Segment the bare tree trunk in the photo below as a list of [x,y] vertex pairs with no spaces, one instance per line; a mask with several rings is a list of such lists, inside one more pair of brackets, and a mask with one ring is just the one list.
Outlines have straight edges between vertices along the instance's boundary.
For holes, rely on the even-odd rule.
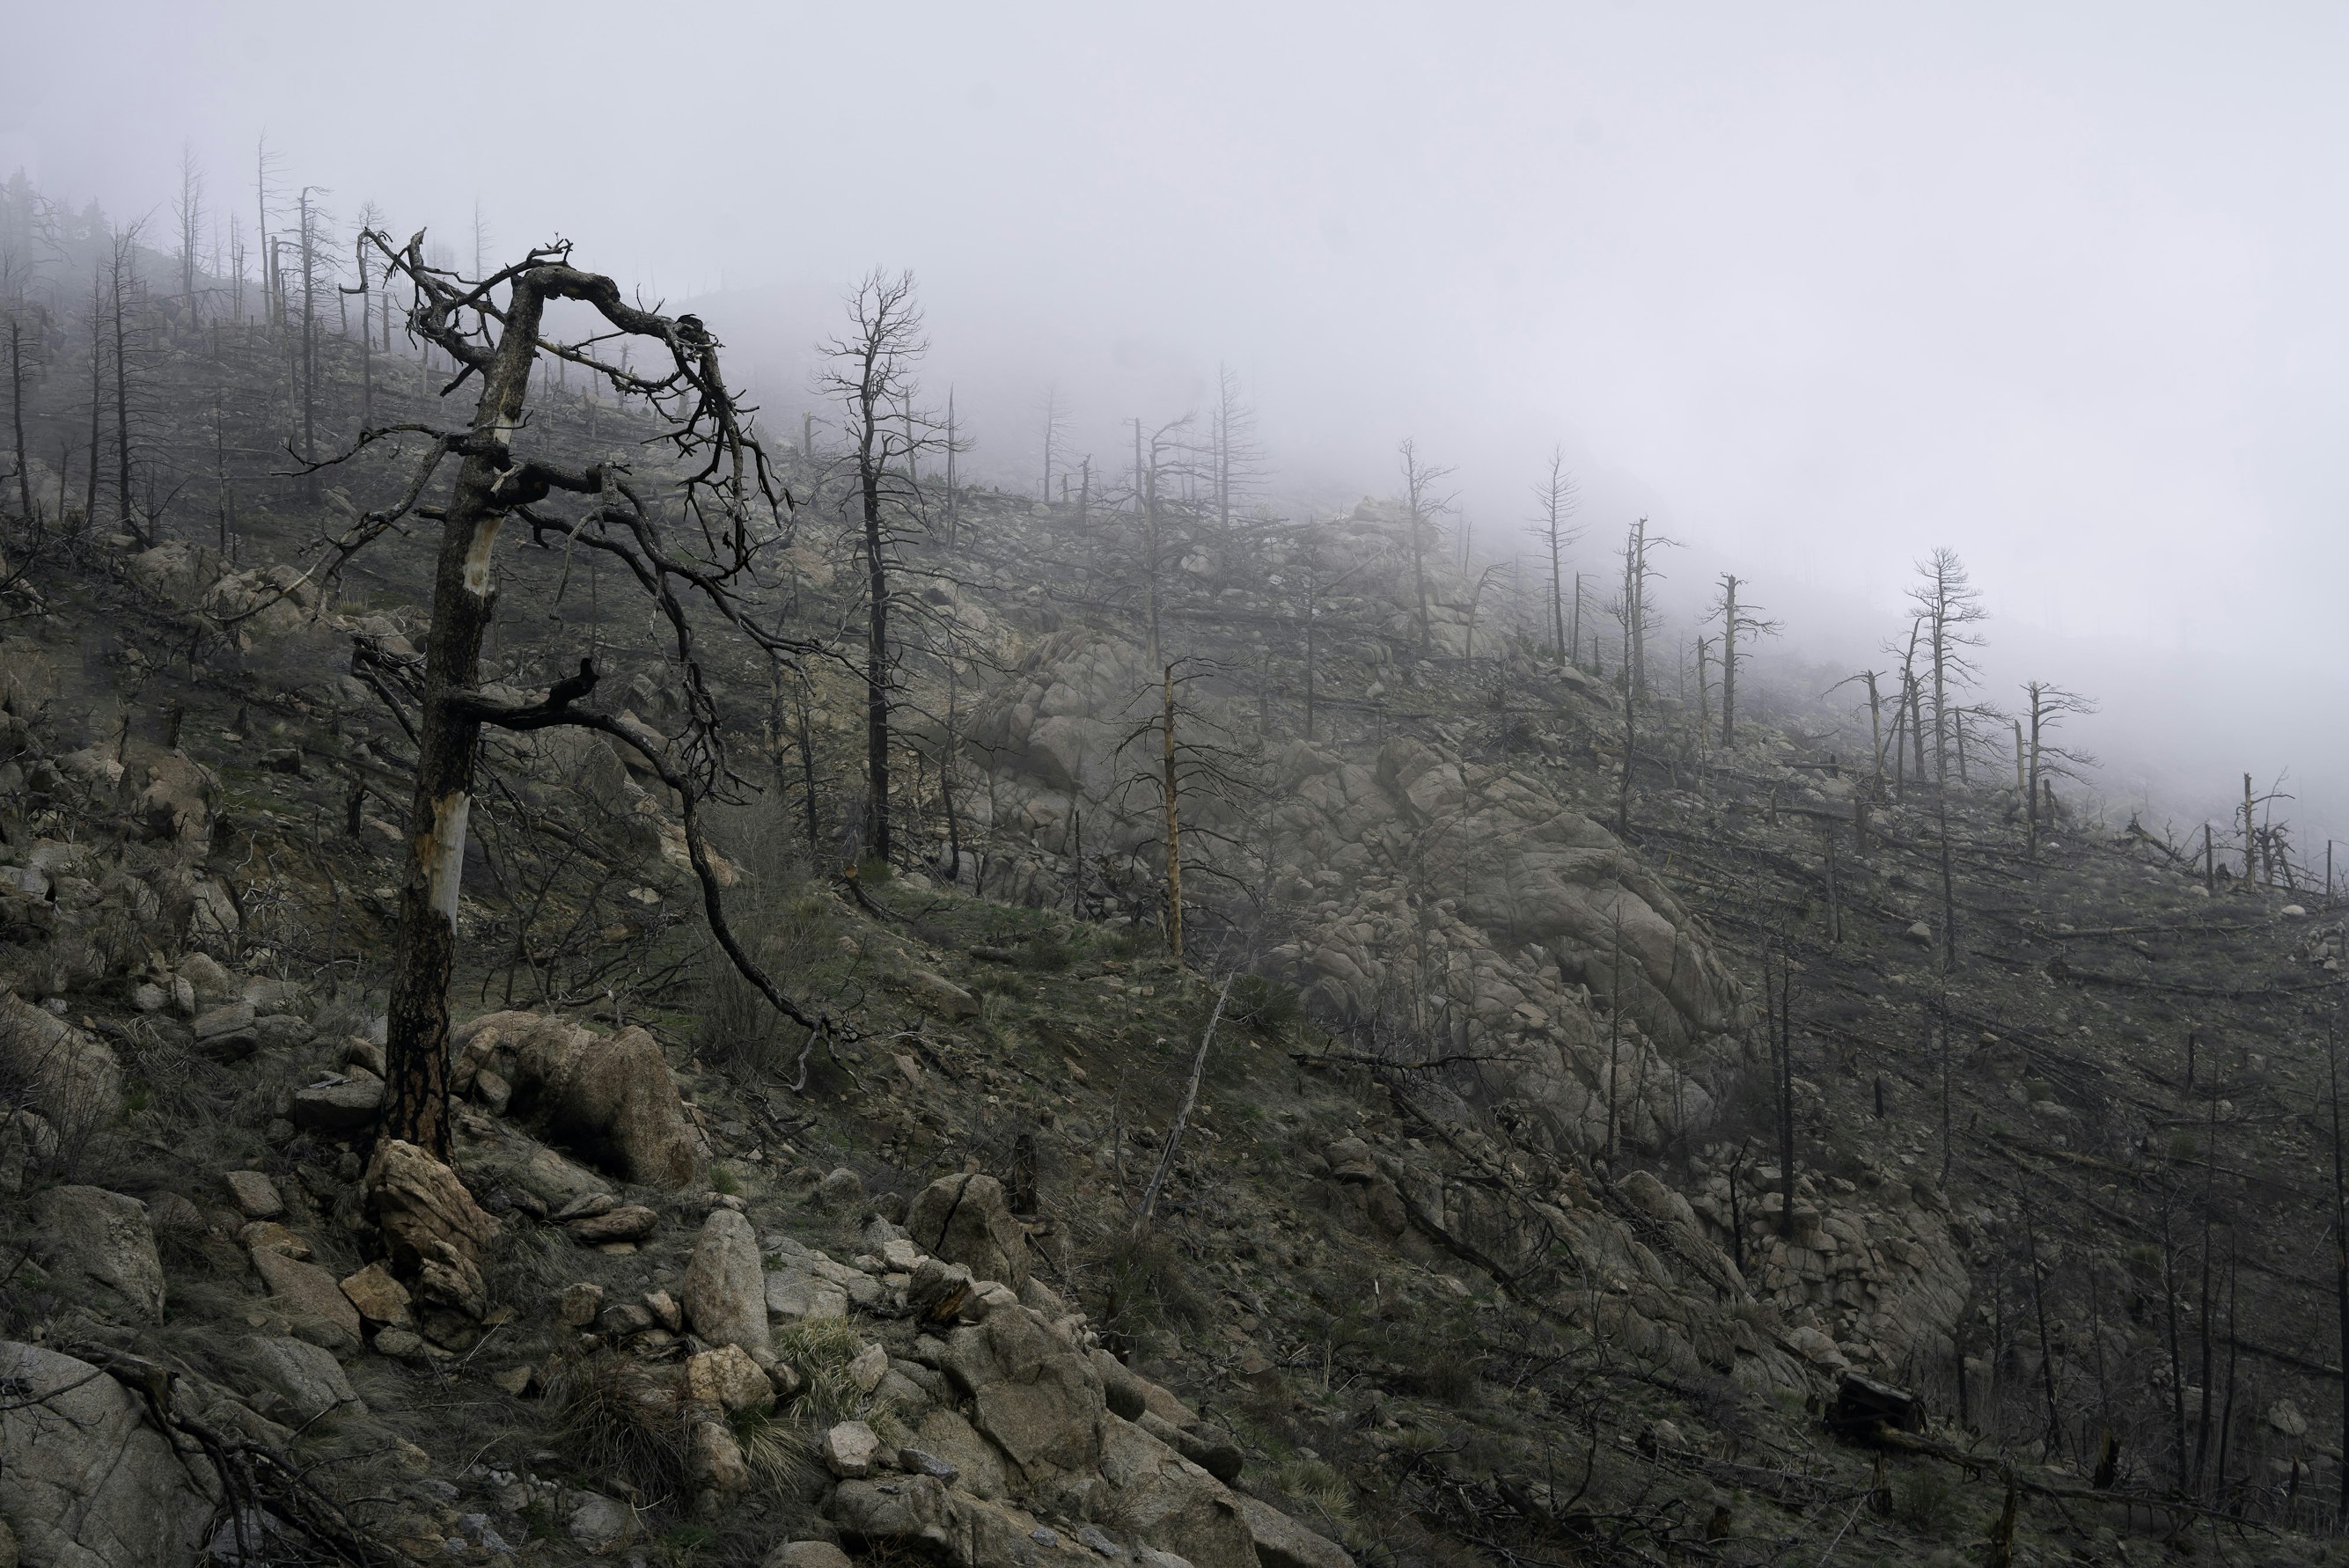
[[1736,593],[1738,581],[1734,575],[1725,575],[1723,581],[1725,591],[1722,662],[1723,684],[1722,743],[1724,748],[1734,748],[1734,686],[1737,658],[1736,635],[1738,618]]
[[521,420],[543,308],[540,289],[516,282],[495,354],[485,372],[471,429],[477,448],[462,459],[446,512],[436,567],[433,614],[425,651],[425,691],[419,720],[416,782],[409,812],[409,862],[400,894],[399,938],[388,1009],[388,1089],[381,1135],[417,1145],[444,1162],[449,1159],[449,987],[458,941],[459,899],[481,722],[461,701],[479,683],[480,651],[493,612],[492,551],[504,512],[496,499],[507,438]]
[[1170,952],[1179,965],[1184,955],[1183,903],[1181,879],[1182,863],[1174,727],[1175,717],[1172,674],[1173,665],[1164,666],[1163,680],[1163,783],[1167,885],[1167,929]]
[[1791,1239],[1795,1233],[1795,1162],[1791,1017],[1791,965],[1782,949],[1777,995],[1777,1048],[1776,1058],[1778,1127],[1783,1200],[1780,1224],[1781,1236]]
[[128,418],[128,350],[125,311],[126,270],[135,256],[135,232],[116,239],[110,280],[110,305],[114,348],[114,375],[118,522],[122,528],[145,540],[144,532],[138,527],[133,511],[131,482],[132,450]]
[[1158,1161],[1137,1211],[1133,1234],[1139,1237],[1149,1226],[1164,1183],[1171,1173],[1190,1116],[1195,1109],[1203,1078],[1205,1066],[1235,977],[1227,975],[1196,1051],[1183,1100],[1171,1124]]
[[9,319],[9,335],[12,418],[15,459],[22,519],[28,529],[37,525],[29,474],[30,453],[26,440],[24,418],[24,381],[22,361],[22,323],[14,314]]

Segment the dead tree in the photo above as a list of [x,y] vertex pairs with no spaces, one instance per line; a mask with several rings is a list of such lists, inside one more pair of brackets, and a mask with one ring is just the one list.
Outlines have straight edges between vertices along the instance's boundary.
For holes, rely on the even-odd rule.
[[1265,455],[1257,437],[1256,410],[1246,396],[1237,373],[1229,365],[1218,365],[1216,401],[1208,419],[1211,502],[1218,532],[1229,533],[1234,507],[1246,503],[1265,474]]
[[900,528],[919,517],[914,468],[928,423],[915,410],[914,365],[927,349],[910,273],[891,276],[876,269],[865,277],[848,304],[851,331],[822,346],[828,365],[820,377],[819,388],[841,401],[845,414],[854,521],[864,576],[866,645],[863,673],[866,696],[866,779],[869,797],[867,852],[886,861],[894,850],[890,797],[891,726],[895,673],[890,622]]
[[1194,657],[1172,661],[1162,667],[1159,680],[1129,700],[1129,707],[1153,697],[1156,711],[1123,737],[1113,755],[1122,756],[1131,748],[1155,741],[1156,765],[1149,773],[1126,776],[1114,788],[1120,795],[1148,779],[1160,821],[1165,886],[1164,925],[1170,954],[1179,963],[1185,955],[1185,898],[1183,880],[1185,868],[1212,871],[1196,857],[1186,858],[1185,835],[1230,845],[1231,837],[1185,816],[1185,801],[1207,796],[1232,804],[1254,787],[1249,759],[1240,748],[1225,742],[1213,720],[1182,697],[1190,683],[1222,672],[1222,665]]
[[2082,770],[2095,766],[2095,758],[2084,753],[2054,745],[2047,734],[2071,717],[2095,713],[2097,705],[2091,699],[2048,683],[2031,681],[2023,684],[2029,717],[2027,735],[2018,727],[2018,764],[2026,822],[2026,858],[2035,861],[2039,837],[2042,791],[2056,777],[2079,778]]
[[[1562,449],[1554,447],[1545,476],[1533,489],[1537,510],[1536,522],[1537,533],[1547,548],[1551,568],[1550,618],[1555,647],[1561,662],[1570,658],[1562,561],[1566,549],[1579,540],[1583,530],[1569,523],[1578,506],[1578,484],[1563,462]],[[1578,641],[1578,624],[1574,634]]]
[[1735,686],[1740,658],[1739,645],[1741,634],[1747,640],[1778,634],[1783,624],[1758,614],[1762,607],[1752,603],[1739,604],[1738,591],[1744,584],[1733,574],[1724,573],[1720,581],[1720,590],[1707,617],[1720,622],[1722,628],[1721,659],[1722,674],[1722,744],[1725,749],[1734,746]]
[[1068,410],[1059,397],[1057,387],[1048,385],[1038,406],[1041,425],[1041,479],[1038,494],[1039,500],[1048,503],[1051,500],[1051,484],[1056,457],[1066,445],[1068,438]]
[[[367,430],[333,464],[382,442],[421,443],[403,491],[336,540],[312,572],[330,582],[350,560],[415,516],[440,523],[429,639],[405,694],[418,752],[388,1016],[388,1093],[378,1132],[448,1158],[450,985],[460,934],[461,876],[483,727],[519,731],[569,726],[596,730],[636,751],[674,793],[712,934],[735,965],[779,1011],[815,1031],[823,1026],[792,1001],[740,946],[727,921],[698,811],[725,794],[731,778],[689,602],[762,656],[785,659],[808,650],[763,630],[734,593],[790,506],[719,368],[718,342],[693,315],[668,316],[631,304],[613,279],[572,266],[566,244],[539,249],[492,275],[470,280],[428,263],[421,232],[401,245],[379,232],[367,236],[386,270],[414,287],[408,328],[459,367],[448,388],[478,387],[471,420],[456,428],[419,425]],[[535,545],[592,551],[618,562],[669,630],[686,722],[676,735],[585,707],[595,683],[592,661],[535,704],[502,707],[480,695],[481,647],[497,609],[496,544],[509,517],[526,522]],[[573,469],[517,449],[529,422],[531,373],[543,356],[568,362],[648,405],[663,421],[673,485],[647,484],[616,463]],[[551,301],[576,301],[601,317],[595,336],[573,344],[544,336],[543,314]],[[654,346],[661,368],[625,370],[605,346],[615,338]],[[439,506],[424,503],[452,460],[456,470]]]
[[1414,439],[1405,438],[1399,445],[1403,477],[1407,535],[1413,566],[1421,655],[1425,656],[1433,652],[1432,633],[1425,562],[1428,531],[1436,526],[1437,519],[1452,505],[1452,496],[1437,493],[1436,487],[1455,470],[1452,467],[1430,465],[1420,459]]
[[203,175],[191,147],[183,143],[180,170],[180,190],[173,204],[180,248],[181,295],[186,323],[191,327],[197,324],[197,253],[202,227]]
[[1951,746],[1952,693],[1971,686],[1979,676],[1971,653],[1984,645],[1984,638],[1975,628],[1989,616],[1964,565],[1954,551],[1939,547],[1915,566],[1920,581],[1908,591],[1925,646],[1932,686],[1934,762],[1936,782],[1946,786]]

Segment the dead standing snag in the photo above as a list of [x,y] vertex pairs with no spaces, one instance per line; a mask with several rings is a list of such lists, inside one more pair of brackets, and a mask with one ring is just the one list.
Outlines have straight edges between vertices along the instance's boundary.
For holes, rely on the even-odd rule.
[[[408,327],[458,367],[444,394],[474,381],[480,393],[468,428],[435,431],[399,500],[364,518],[330,549],[329,574],[409,514],[439,521],[441,528],[415,725],[418,752],[388,1024],[388,1097],[380,1131],[447,1159],[449,1150],[449,987],[455,960],[461,874],[481,727],[527,729],[565,725],[604,730],[643,752],[683,801],[688,850],[719,944],[779,1009],[814,1026],[743,953],[726,927],[695,807],[730,786],[713,699],[701,671],[688,598],[771,658],[802,651],[755,624],[735,595],[761,547],[781,529],[790,506],[720,370],[717,341],[693,315],[668,316],[628,303],[613,279],[572,266],[566,243],[540,249],[484,280],[466,280],[426,263],[421,232],[401,245],[370,231],[387,273],[414,289]],[[590,548],[617,558],[668,626],[688,719],[678,736],[660,736],[577,707],[593,690],[587,665],[539,704],[512,708],[479,697],[481,647],[497,607],[494,550],[507,517],[523,519],[536,542]],[[531,372],[542,355],[580,366],[620,392],[643,398],[665,422],[668,457],[683,473],[675,492],[683,524],[664,521],[643,489],[616,464],[568,469],[516,449],[525,421]],[[554,301],[576,301],[602,318],[596,334],[574,344],[547,338],[545,309]],[[658,346],[654,368],[634,369],[602,352],[611,340]],[[444,507],[419,504],[450,458],[458,465]],[[541,505],[566,496],[585,499],[585,509],[568,518]]]

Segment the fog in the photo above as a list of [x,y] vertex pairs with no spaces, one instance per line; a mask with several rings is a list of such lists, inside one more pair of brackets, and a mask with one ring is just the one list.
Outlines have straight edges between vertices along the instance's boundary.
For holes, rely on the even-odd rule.
[[1480,549],[1501,552],[1553,442],[1582,476],[1588,570],[1635,514],[1683,542],[1661,596],[1683,615],[1732,568],[1787,625],[1784,659],[1857,669],[1895,629],[1911,562],[1941,543],[1963,553],[1992,609],[1988,696],[2037,676],[2103,699],[2075,738],[2110,763],[2108,790],[2187,820],[2289,769],[2303,844],[2349,818],[2333,598],[2349,487],[2349,12],[2313,5],[2215,9],[2144,4],[2046,5],[895,7],[730,5],[349,9],[192,4],[18,7],[8,22],[0,165],[121,215],[167,210],[183,141],[205,165],[215,202],[249,208],[257,138],[347,219],[371,200],[403,231],[430,223],[468,253],[476,203],[501,253],[560,232],[592,263],[706,315],[774,415],[805,404],[805,352],[868,266],[915,271],[931,325],[930,385],[955,393],[982,478],[1033,485],[1040,397],[1052,385],[1074,408],[1078,448],[1112,459],[1124,418],[1164,420],[1203,402],[1222,362],[1246,377],[1275,467],[1269,499],[1298,507],[1390,490],[1399,437],[1450,464]]

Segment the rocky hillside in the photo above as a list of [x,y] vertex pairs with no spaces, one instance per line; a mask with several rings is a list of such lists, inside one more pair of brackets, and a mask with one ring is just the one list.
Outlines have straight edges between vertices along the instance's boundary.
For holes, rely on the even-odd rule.
[[[414,652],[427,558],[419,535],[322,592],[298,574],[309,542],[391,476],[359,466],[313,500],[293,483],[247,495],[235,542],[17,531],[0,640],[0,1564],[477,1562],[1302,1564],[2338,1561],[2341,1386],[2331,1019],[2341,927],[2314,895],[2209,877],[2179,850],[2075,800],[2030,860],[2011,790],[1854,775],[1868,747],[1813,709],[1721,749],[1659,690],[1625,752],[1619,686],[1541,655],[1454,563],[1429,563],[1425,618],[1396,512],[1374,502],[1307,530],[1185,523],[1178,549],[1141,549],[1136,518],[968,490],[899,563],[918,603],[899,688],[903,848],[893,862],[863,856],[860,686],[839,664],[713,665],[743,788],[717,820],[730,914],[758,958],[833,1025],[814,1034],[781,1019],[711,950],[667,787],[623,745],[560,729],[491,741],[461,902],[453,1162],[379,1138],[386,975],[413,746],[380,671]],[[602,708],[660,724],[678,699],[640,606],[558,551],[518,543],[500,563],[499,689],[528,694],[593,651]],[[858,582],[817,469],[800,459],[801,531],[774,548],[759,613],[838,645]],[[1163,781],[1170,711],[1184,839],[1183,961],[1170,952]],[[588,452],[629,415],[554,397],[541,433]]]

